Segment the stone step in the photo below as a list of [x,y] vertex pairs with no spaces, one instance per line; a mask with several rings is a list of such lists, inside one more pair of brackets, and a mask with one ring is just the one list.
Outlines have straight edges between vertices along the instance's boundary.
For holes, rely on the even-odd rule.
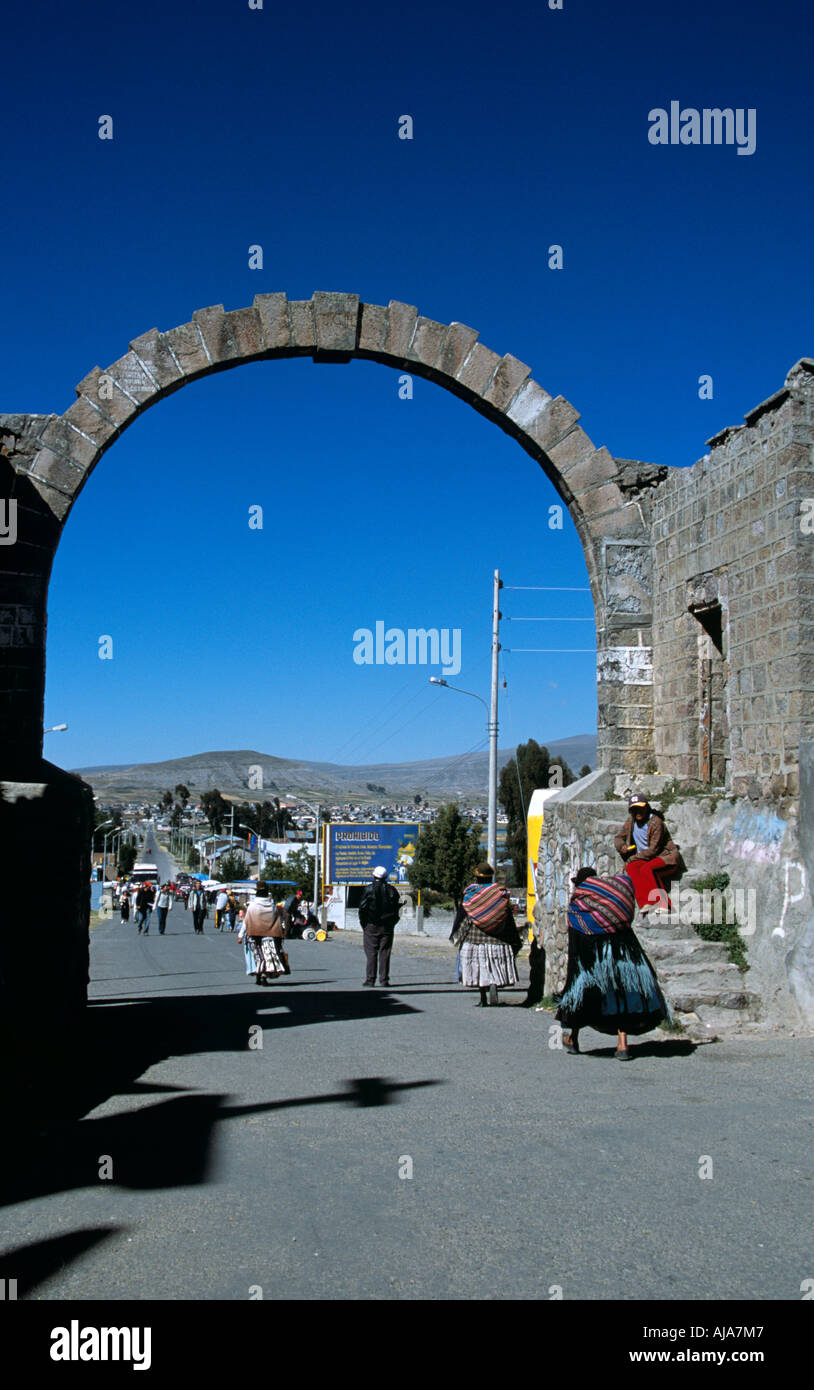
[[714,963],[721,962],[730,963],[726,946],[721,943],[704,941],[697,937],[693,939],[674,939],[662,940],[650,938],[645,948],[650,959],[654,961],[667,961],[700,963],[705,962]]
[[722,1020],[728,1027],[737,1027],[738,1023],[756,1021],[760,1015],[760,1002],[757,996],[748,991],[684,990],[664,987],[664,993],[674,1013],[696,1013],[705,1023],[709,1022],[713,1026],[720,1025]]

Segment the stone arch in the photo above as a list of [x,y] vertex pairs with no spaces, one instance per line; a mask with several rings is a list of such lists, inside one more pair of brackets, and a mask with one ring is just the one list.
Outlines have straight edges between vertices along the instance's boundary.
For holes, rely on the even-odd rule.
[[96,366],[76,387],[77,401],[62,415],[0,415],[0,495],[16,503],[16,543],[0,546],[0,571],[4,571],[6,595],[0,625],[0,738],[13,750],[11,775],[22,774],[41,759],[47,586],[56,545],[71,507],[97,463],[126,428],[149,407],[192,380],[248,362],[281,357],[311,356],[315,362],[347,363],[356,356],[428,378],[461,398],[515,439],[538,462],[569,510],[582,543],[596,614],[598,656],[598,765],[622,772],[642,763],[642,753],[652,746],[652,690],[649,538],[639,506],[625,495],[622,465],[604,448],[597,448],[579,426],[579,414],[563,396],[552,397],[534,380],[529,367],[509,353],[501,356],[480,343],[478,332],[457,321],[448,325],[420,316],[416,307],[394,300],[386,306],[363,303],[356,294],[318,292],[308,301],[289,301],[284,293],[258,294],[250,307],[226,312],[221,304],[197,310],[190,322],[165,332],[154,329],[131,341],[128,352],[103,370]]

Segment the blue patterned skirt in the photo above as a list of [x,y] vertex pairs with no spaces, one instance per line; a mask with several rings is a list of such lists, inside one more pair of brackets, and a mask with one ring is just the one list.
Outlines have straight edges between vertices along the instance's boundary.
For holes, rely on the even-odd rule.
[[602,1033],[613,1034],[618,1030],[635,1035],[648,1032],[670,1016],[669,1007],[659,986],[654,969],[631,928],[608,934],[588,935],[570,928],[567,975],[556,1016],[565,1029],[591,1028]]

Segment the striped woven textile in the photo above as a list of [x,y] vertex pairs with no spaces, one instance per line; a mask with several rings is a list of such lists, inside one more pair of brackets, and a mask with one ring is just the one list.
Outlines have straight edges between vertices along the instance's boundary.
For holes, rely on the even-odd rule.
[[506,918],[510,896],[508,890],[497,884],[480,885],[472,884],[466,888],[463,895],[462,904],[469,919],[483,931],[488,933],[496,930]]
[[606,878],[594,877],[585,879],[573,893],[568,910],[568,926],[586,935],[614,933],[631,925],[636,909],[636,902],[632,881],[625,873]]

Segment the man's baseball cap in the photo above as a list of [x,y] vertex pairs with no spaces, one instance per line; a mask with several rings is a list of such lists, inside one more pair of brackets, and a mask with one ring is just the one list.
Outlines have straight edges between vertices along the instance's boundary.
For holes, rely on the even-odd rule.
[[387,878],[387,871],[385,867],[381,866],[376,866],[371,873],[374,878]]
[[639,792],[633,792],[628,801],[628,810],[638,806],[645,806],[649,804],[646,796]]

